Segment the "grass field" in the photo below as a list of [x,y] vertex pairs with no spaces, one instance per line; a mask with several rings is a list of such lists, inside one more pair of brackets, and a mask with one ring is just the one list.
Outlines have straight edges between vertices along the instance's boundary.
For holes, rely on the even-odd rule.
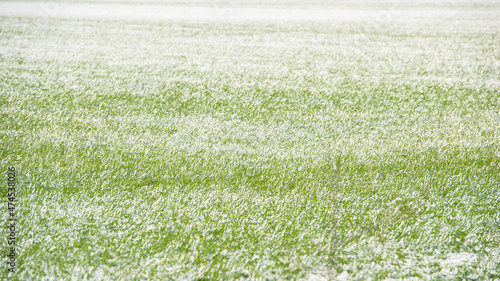
[[446,279],[500,280],[500,1],[383,2],[293,1],[268,2],[130,2],[0,2],[0,140],[2,192],[1,217],[7,223],[7,168],[15,165],[18,175],[16,210],[18,218],[16,274],[7,272],[8,230],[2,227],[2,277],[14,280],[334,280]]

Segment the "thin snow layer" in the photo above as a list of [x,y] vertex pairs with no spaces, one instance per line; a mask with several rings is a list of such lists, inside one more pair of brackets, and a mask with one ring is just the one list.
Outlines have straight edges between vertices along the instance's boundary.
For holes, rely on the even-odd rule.
[[452,266],[454,266],[475,261],[477,256],[476,254],[472,253],[460,252],[462,253],[452,253],[448,254],[447,259],[442,262],[443,265]]
[[407,11],[403,10],[393,11],[380,11],[344,8],[322,8],[316,7],[305,9],[301,9],[297,7],[285,7],[253,6],[247,7],[199,6],[166,5],[150,4],[146,5],[138,4],[112,3],[60,3],[50,2],[46,3],[32,2],[0,2],[0,16],[35,17],[77,18],[96,19],[169,21],[174,20],[197,20],[268,21],[342,21],[391,20],[405,20],[409,18],[419,19],[451,16],[450,11],[424,10],[426,9]]

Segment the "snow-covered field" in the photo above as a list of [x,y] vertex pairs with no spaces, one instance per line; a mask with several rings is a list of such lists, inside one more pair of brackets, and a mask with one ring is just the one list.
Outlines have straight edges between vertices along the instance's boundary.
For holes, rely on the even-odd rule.
[[[10,165],[17,168],[19,184],[17,199],[18,224],[16,273],[9,276],[21,280],[203,280],[280,280],[284,279],[337,280],[463,279],[494,280],[500,278],[500,1],[123,1],[0,2],[0,134],[2,174]],[[0,203],[2,219],[8,220],[6,199]],[[8,270],[2,270],[0,276],[8,278]]]

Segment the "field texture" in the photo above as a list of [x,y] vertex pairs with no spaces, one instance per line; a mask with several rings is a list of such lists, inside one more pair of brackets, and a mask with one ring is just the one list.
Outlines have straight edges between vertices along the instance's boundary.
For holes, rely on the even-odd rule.
[[1,277],[16,280],[329,280],[452,279],[500,280],[500,1],[367,2],[307,1],[173,2],[90,1],[54,2],[0,2],[0,118],[1,218],[7,223],[7,168],[15,165],[18,175],[16,210],[18,216],[16,273],[7,273],[8,230],[2,227]]

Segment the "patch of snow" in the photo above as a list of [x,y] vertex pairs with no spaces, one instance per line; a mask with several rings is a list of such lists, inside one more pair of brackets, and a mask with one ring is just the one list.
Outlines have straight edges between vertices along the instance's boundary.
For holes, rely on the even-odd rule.
[[460,253],[451,253],[447,255],[447,259],[442,262],[443,265],[454,266],[465,263],[469,263],[475,261],[477,257],[477,255],[473,253],[469,253],[464,252]]
[[337,276],[336,280],[343,281],[347,281],[349,279],[349,275],[347,271],[343,271],[342,273]]

